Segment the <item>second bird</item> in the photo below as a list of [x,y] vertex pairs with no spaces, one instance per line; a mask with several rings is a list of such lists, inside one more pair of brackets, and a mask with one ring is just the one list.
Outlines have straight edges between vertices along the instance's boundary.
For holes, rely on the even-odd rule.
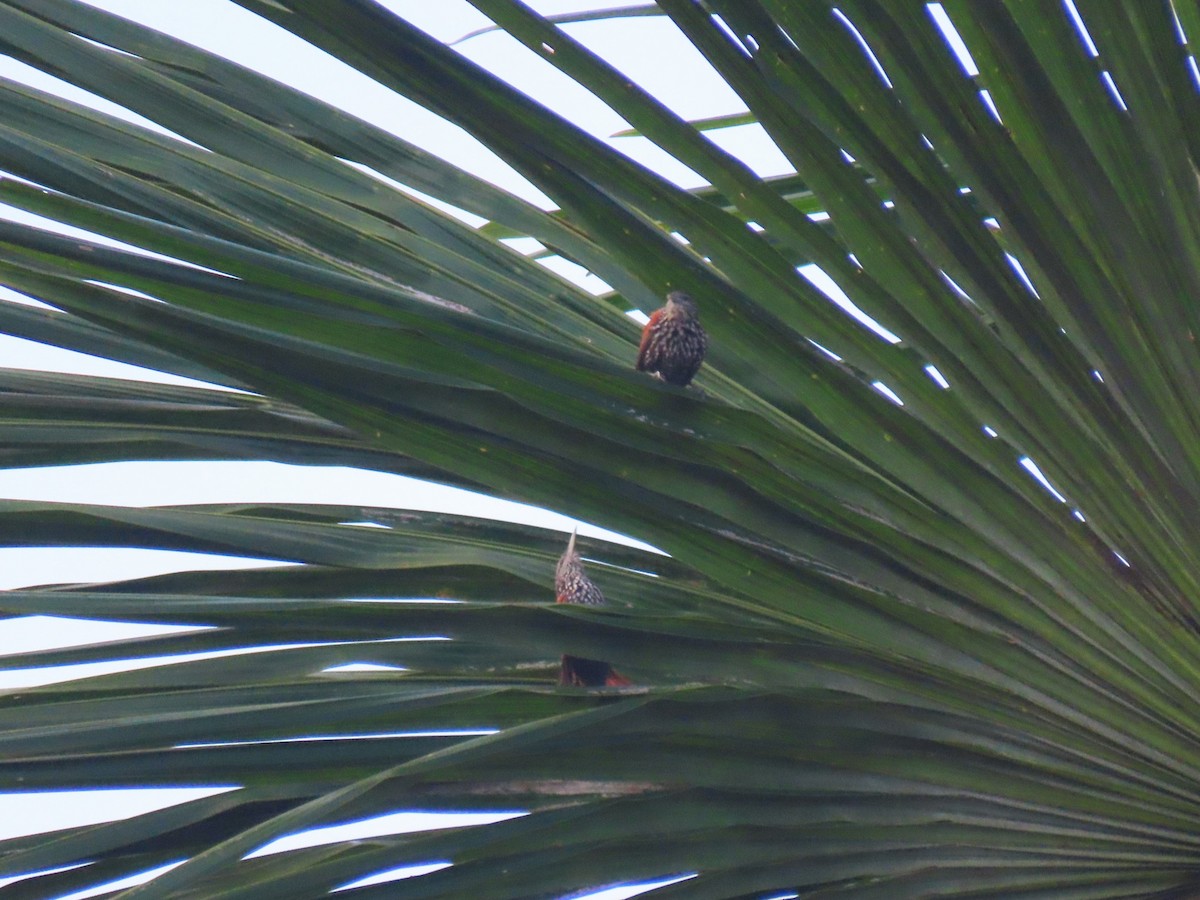
[[666,304],[651,315],[643,330],[636,363],[637,370],[652,373],[668,383],[679,386],[687,386],[700,368],[707,348],[708,338],[699,321],[696,303],[687,293],[674,291],[667,295]]
[[[572,533],[567,549],[559,559],[555,575],[556,599],[558,603],[578,604],[592,606],[603,606],[606,601],[601,591],[584,572],[582,560],[576,549],[576,534]],[[585,687],[604,686],[623,686],[631,684],[630,680],[615,671],[608,662],[564,654],[561,659],[559,684]]]

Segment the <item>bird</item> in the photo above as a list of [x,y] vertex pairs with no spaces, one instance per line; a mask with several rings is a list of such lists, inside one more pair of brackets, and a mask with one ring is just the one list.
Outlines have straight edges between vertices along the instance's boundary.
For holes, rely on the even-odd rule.
[[707,334],[699,322],[697,305],[692,297],[681,291],[673,291],[666,295],[666,304],[652,313],[643,329],[635,369],[651,373],[670,384],[685,387],[690,383],[701,366],[708,344]]
[[558,603],[566,603],[596,606],[605,605],[607,601],[600,590],[585,573],[581,557],[575,547],[577,535],[577,528],[570,537],[567,548],[558,561],[555,576],[556,599]]
[[[556,602],[590,606],[603,606],[607,602],[602,592],[585,573],[581,557],[576,549],[577,530],[571,534],[567,548],[558,561],[555,574]],[[630,685],[631,681],[617,672],[607,662],[564,654],[561,658],[559,684],[584,687]]]

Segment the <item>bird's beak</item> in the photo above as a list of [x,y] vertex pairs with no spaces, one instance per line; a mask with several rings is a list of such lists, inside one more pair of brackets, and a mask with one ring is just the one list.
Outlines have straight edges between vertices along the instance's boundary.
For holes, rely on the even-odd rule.
[[567,554],[571,554],[575,552],[575,544],[577,532],[577,527],[573,531],[568,543]]

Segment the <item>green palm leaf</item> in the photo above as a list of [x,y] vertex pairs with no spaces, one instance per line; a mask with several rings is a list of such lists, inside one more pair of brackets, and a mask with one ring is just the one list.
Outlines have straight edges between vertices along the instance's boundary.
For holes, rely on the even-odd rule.
[[[587,611],[550,602],[561,534],[459,515],[345,506],[234,504],[142,509],[15,501],[0,503],[4,545],[143,547],[255,557],[291,565],[21,590],[0,595],[2,612],[207,627],[186,632],[8,655],[5,670],[135,661],[137,667],[0,695],[0,780],[22,791],[187,784],[235,790],[116,822],[0,841],[0,876],[47,872],[12,885],[18,896],[53,896],[183,861],[124,897],[316,897],[377,871],[445,861],[432,873],[351,891],[369,897],[556,897],[604,884],[689,875],[653,897],[1186,897],[1200,875],[1197,615],[1200,434],[1195,342],[1200,265],[1199,110],[1184,34],[1200,33],[1193,4],[1077,3],[1100,55],[1089,56],[1066,9],[1051,3],[840,4],[721,0],[546,18],[511,0],[471,0],[495,24],[587,89],[710,185],[690,192],[634,162],[379,5],[363,0],[240,0],[242,5],[467,130],[558,204],[548,213],[340,110],[206,52],[73,0],[11,0],[0,8],[0,46],[6,54],[124,106],[190,142],[3,80],[0,150],[0,201],[110,240],[104,242],[0,222],[0,282],[53,308],[0,303],[0,331],[237,389],[232,391],[14,371],[0,376],[0,442],[7,467],[155,459],[264,460],[366,468],[435,480],[551,508],[635,536],[671,554],[582,540],[610,607]],[[579,41],[591,17],[677,27],[737,93],[748,111],[690,124]],[[696,295],[713,344],[696,389],[677,390],[630,371],[639,328],[624,312],[650,309],[673,287]],[[401,809],[528,811],[500,822],[251,856],[276,837]],[[766,180],[703,133],[728,122],[761,124],[796,173]],[[554,686],[560,653],[610,660],[635,686],[592,690]],[[595,298],[501,242],[524,236],[603,279],[613,291]],[[797,271],[816,265],[895,341],[862,326]],[[946,13],[979,70],[967,78],[936,24]],[[477,229],[372,175],[371,171],[487,221]]]

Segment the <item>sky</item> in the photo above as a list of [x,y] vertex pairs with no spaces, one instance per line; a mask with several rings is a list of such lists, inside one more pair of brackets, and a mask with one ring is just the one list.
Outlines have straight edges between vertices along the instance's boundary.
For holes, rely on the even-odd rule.
[[[0,498],[139,506],[201,502],[322,502],[458,512],[543,526],[637,543],[556,513],[389,474],[339,468],[302,467],[259,462],[191,463],[128,463],[0,471]],[[466,133],[226,0],[86,0],[93,5],[185,39],[344,108],[546,209],[554,207],[549,199]],[[686,118],[743,112],[740,101],[668,22],[644,18],[569,26],[571,32]],[[581,126],[686,188],[703,184],[699,177],[640,137],[610,138],[628,125],[607,107],[505,34],[488,32],[459,44],[459,50]],[[184,570],[252,567],[276,562],[164,551],[93,548],[0,548],[0,590],[48,583],[104,581]],[[0,793],[0,839],[120,818],[215,793],[222,789],[182,789],[175,791],[122,790],[60,796]],[[40,617],[7,620],[0,632],[0,655],[169,631],[161,626],[135,626]],[[0,366],[174,383],[188,380],[0,335]],[[452,42],[490,23],[463,0],[380,0],[386,6],[439,39]],[[307,843],[442,827],[446,815],[407,813],[284,839],[257,852],[275,852]],[[714,139],[752,164],[763,175],[783,174],[791,168],[756,125],[725,130]],[[139,116],[0,55],[0,74],[154,128]],[[118,663],[45,670],[0,670],[0,690],[18,689],[125,667]],[[529,4],[540,12],[551,14],[610,5],[574,0],[545,0]],[[548,266],[596,293],[605,287],[570,263],[558,259]],[[649,888],[643,884],[587,895],[595,900],[619,900]],[[48,228],[54,225],[0,205],[0,217]],[[0,301],[30,302],[25,298],[0,289]],[[490,821],[513,814],[478,814],[472,822]],[[419,874],[408,871],[376,874],[377,879]],[[97,891],[74,894],[62,900],[79,900]]]

